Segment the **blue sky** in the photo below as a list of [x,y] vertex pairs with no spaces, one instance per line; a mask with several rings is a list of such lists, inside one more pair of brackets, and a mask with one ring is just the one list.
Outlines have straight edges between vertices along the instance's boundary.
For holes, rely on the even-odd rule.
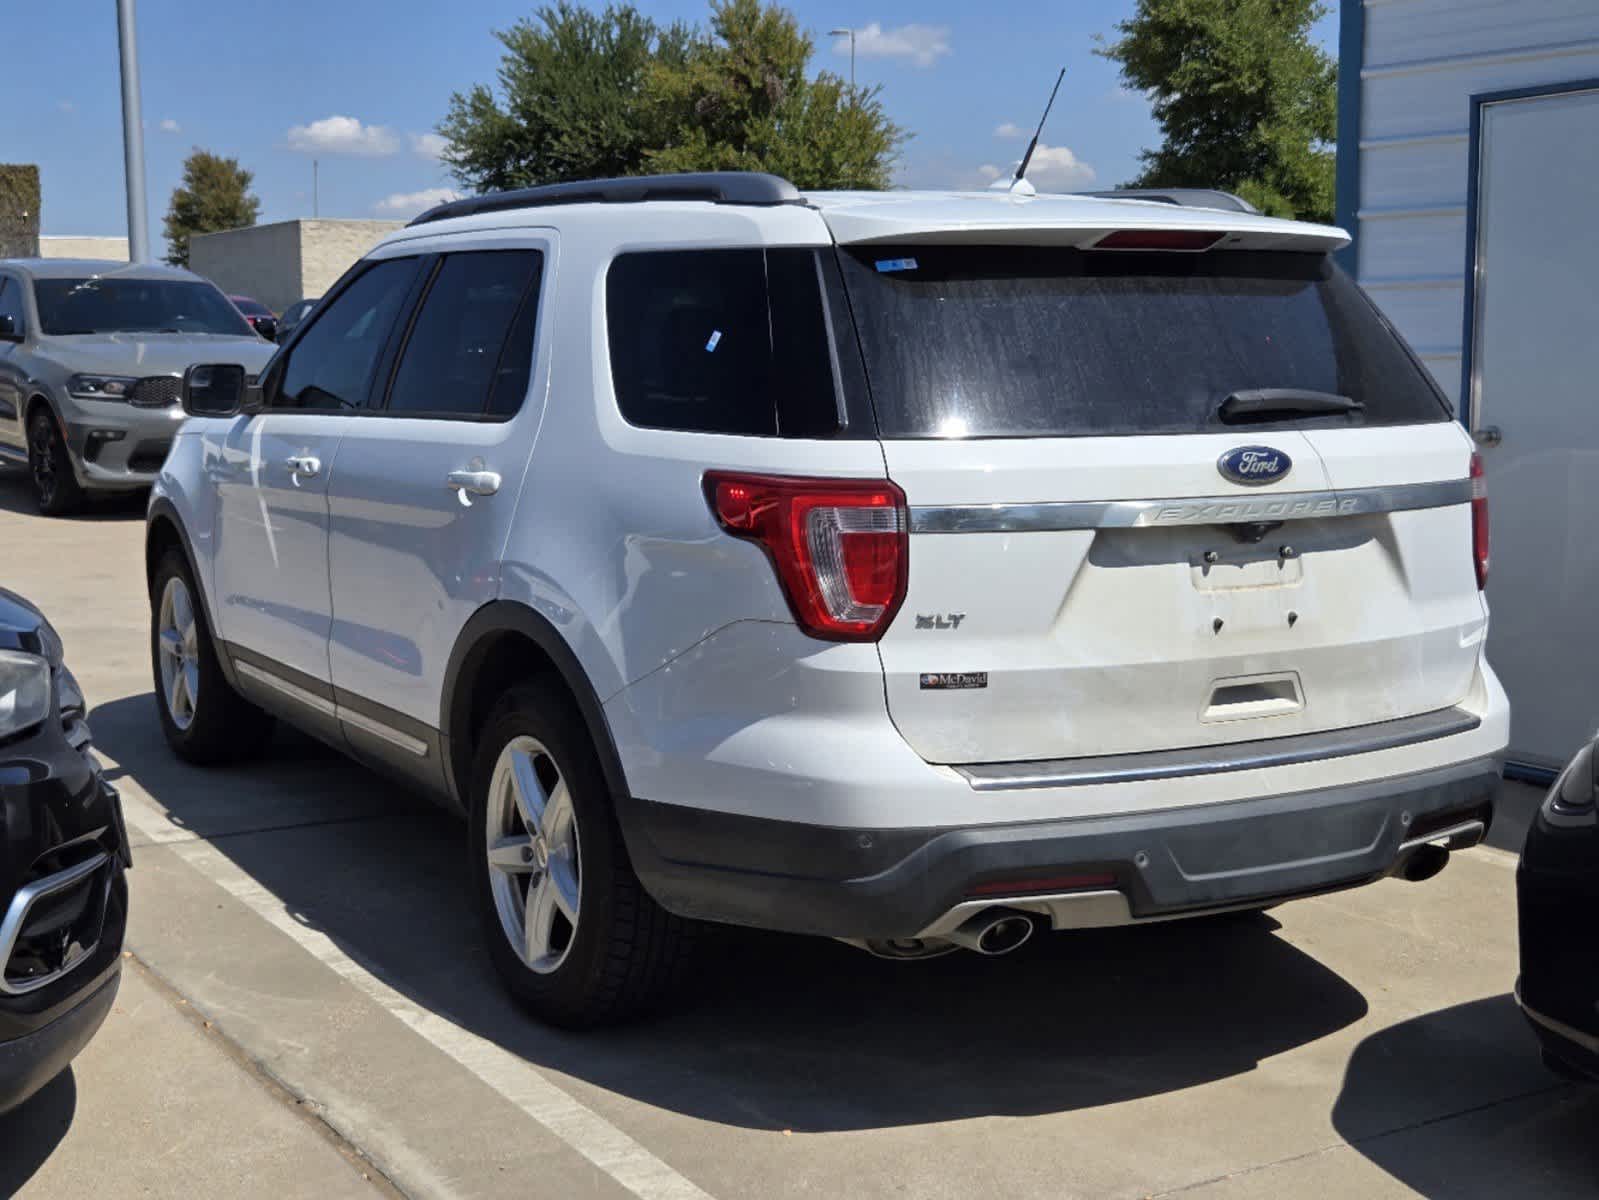
[[[255,175],[263,222],[311,214],[312,159],[320,161],[320,214],[339,217],[409,216],[453,182],[431,153],[430,135],[454,91],[493,80],[499,54],[492,32],[532,13],[533,4],[486,0],[446,5],[408,0],[278,0],[267,4],[140,0],[138,13],[152,242],[162,247],[160,221],[188,150],[195,146],[238,157]],[[1143,96],[1122,91],[1113,65],[1092,55],[1094,40],[1130,12],[1133,0],[919,0],[809,0],[788,5],[818,41],[814,67],[849,73],[848,43],[825,35],[834,26],[856,27],[858,81],[882,85],[889,114],[916,134],[902,158],[899,181],[908,186],[976,186],[1018,158],[1060,66],[1068,73],[1030,176],[1044,189],[1116,185],[1135,173],[1138,151],[1158,140]],[[8,113],[0,161],[38,163],[43,179],[43,231],[48,234],[125,233],[116,28],[110,0],[58,0],[55,4],[7,6],[7,63],[0,75],[0,111]],[[639,7],[657,19],[704,19],[705,0],[640,0]],[[1321,21],[1317,40],[1334,52],[1336,15]]]

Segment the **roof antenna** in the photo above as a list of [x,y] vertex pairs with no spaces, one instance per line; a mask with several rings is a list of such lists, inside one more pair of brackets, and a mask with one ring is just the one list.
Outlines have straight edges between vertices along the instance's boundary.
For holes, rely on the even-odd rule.
[[1059,73],[1037,128],[1009,183],[999,182],[993,185],[996,189],[1001,188],[1017,195],[1029,196],[1036,194],[1036,190],[1025,179],[1026,172],[1038,145],[1041,134],[1066,72],[1064,66]]

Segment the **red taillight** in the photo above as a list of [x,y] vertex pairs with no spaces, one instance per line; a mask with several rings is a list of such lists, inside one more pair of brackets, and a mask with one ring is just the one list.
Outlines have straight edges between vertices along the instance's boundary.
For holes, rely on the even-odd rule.
[[770,557],[795,617],[805,632],[820,638],[844,641],[875,641],[888,627],[905,597],[908,565],[908,519],[904,493],[888,481],[815,479],[708,472],[704,484],[714,514],[726,532],[758,542]]
[[1124,230],[1107,234],[1092,245],[1091,249],[1126,250],[1195,251],[1207,250],[1223,239],[1225,233],[1185,230]]
[[1472,483],[1472,495],[1471,506],[1474,560],[1477,581],[1480,590],[1485,587],[1490,565],[1490,538],[1488,504],[1485,475],[1482,457],[1474,453],[1471,459],[1470,476]]

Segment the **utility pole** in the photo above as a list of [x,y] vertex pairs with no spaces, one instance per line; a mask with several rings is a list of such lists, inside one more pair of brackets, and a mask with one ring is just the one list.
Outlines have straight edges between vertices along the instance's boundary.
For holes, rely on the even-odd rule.
[[319,161],[313,158],[313,217],[319,217]]
[[850,43],[850,83],[852,96],[855,90],[856,78],[856,31],[851,28],[838,28],[830,31],[829,36],[839,37],[848,36]]
[[147,220],[141,97],[135,26],[135,0],[117,0],[125,169],[127,221],[130,259],[137,263],[150,261]]

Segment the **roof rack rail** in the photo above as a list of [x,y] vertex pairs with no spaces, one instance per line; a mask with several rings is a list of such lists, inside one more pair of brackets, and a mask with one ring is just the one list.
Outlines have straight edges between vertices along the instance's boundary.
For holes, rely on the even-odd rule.
[[803,203],[799,190],[787,180],[768,173],[727,171],[656,175],[576,181],[491,193],[450,201],[423,212],[409,223],[413,226],[440,220],[482,213],[545,206],[587,203],[631,203],[667,200],[699,200],[731,205],[767,206]]
[[1232,193],[1214,189],[1192,188],[1124,188],[1083,192],[1076,194],[1096,198],[1141,200],[1187,207],[1199,207],[1235,211],[1258,215],[1260,211],[1247,201]]

